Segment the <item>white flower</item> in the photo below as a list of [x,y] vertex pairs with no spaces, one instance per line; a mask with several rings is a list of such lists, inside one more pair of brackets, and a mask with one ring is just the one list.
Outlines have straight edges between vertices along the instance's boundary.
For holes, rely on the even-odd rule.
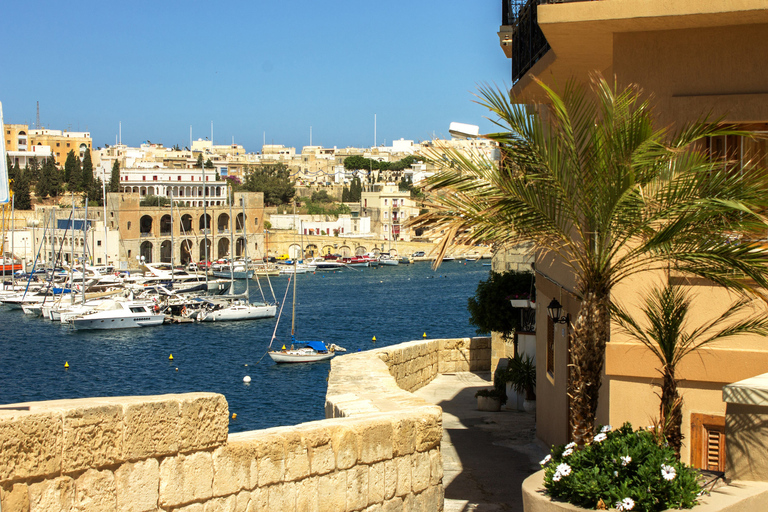
[[661,471],[662,475],[665,480],[670,481],[674,480],[676,476],[676,471],[674,467],[669,465],[662,465],[661,467]]
[[606,425],[601,428],[601,433],[606,433],[611,431],[612,430],[612,426],[610,425]]
[[562,463],[557,466],[556,471],[564,476],[568,476],[571,472],[571,468],[568,464],[564,463]]
[[549,455],[547,455],[541,462],[540,460],[540,465],[545,465],[550,462],[552,458],[551,454]]
[[599,433],[594,437],[594,441],[596,442],[600,442],[604,441],[607,437],[608,436],[604,433]]
[[624,512],[623,502],[619,501],[615,503],[614,508],[619,512]]
[[558,472],[556,472],[553,476],[553,481],[558,482],[559,482],[562,477],[562,475]]
[[573,453],[573,449],[569,449],[571,448],[567,449],[562,453],[563,458],[564,457],[571,455]]
[[575,448],[577,445],[578,444],[574,442],[570,442],[572,443],[569,443],[564,447],[566,450]]
[[614,471],[614,477],[618,477],[618,471]]
[[635,502],[630,498],[628,497],[623,499],[621,503],[625,511],[631,510],[634,508]]
[[621,465],[623,466],[627,466],[632,460],[631,456],[622,456],[620,457],[621,461]]

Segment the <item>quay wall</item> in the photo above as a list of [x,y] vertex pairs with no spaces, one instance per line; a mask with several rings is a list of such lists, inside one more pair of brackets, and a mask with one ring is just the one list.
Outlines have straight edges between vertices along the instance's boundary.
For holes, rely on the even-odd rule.
[[356,511],[443,510],[441,438],[442,434],[442,410],[409,393],[430,382],[438,373],[490,369],[490,341],[487,337],[448,340],[422,340],[339,357],[332,360],[326,406],[328,419],[291,426],[228,434],[228,406],[224,396],[213,393],[74,399],[0,406],[0,508],[3,512],[78,511],[254,512],[259,511]]

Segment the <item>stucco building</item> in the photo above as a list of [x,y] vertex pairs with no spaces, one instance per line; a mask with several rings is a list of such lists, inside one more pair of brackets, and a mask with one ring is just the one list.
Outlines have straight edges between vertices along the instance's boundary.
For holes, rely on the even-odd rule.
[[[559,90],[571,79],[586,83],[595,71],[623,86],[637,83],[656,106],[658,125],[679,128],[708,114],[753,132],[768,132],[768,69],[763,63],[768,47],[768,0],[703,0],[670,2],[662,0],[615,0],[547,2],[543,0],[503,0],[503,22],[498,34],[502,49],[512,61],[512,91],[521,102],[536,103],[543,97],[532,76]],[[696,467],[724,470],[725,408],[721,393],[724,385],[768,372],[768,351],[764,338],[754,335],[714,345],[683,361],[678,373],[684,402],[682,431],[684,435],[682,458]],[[605,376],[601,387],[598,423],[617,425],[629,420],[635,426],[648,425],[659,413],[658,385],[661,381],[657,362],[646,349],[621,337],[614,328],[605,355]],[[537,435],[548,445],[569,440],[568,401],[566,394],[569,324],[553,324],[544,307],[537,308]],[[537,304],[546,305],[555,297],[572,320],[579,309],[574,280],[561,263],[540,255],[537,260]],[[672,277],[678,283],[691,287],[696,297],[695,323],[719,315],[734,297],[702,280],[684,280]],[[734,136],[708,140],[707,149],[713,154],[743,161],[748,158],[766,163],[766,141]],[[638,292],[646,290],[651,279],[664,280],[663,276],[647,276],[624,283],[613,291],[611,299],[625,304],[637,302]]]
[[140,206],[141,195],[133,193],[110,194],[107,203],[107,227],[120,232],[119,260],[133,267],[143,258],[144,262],[172,262],[185,265],[190,262],[204,261],[207,255],[209,260],[247,256],[254,260],[263,257],[263,220],[264,210],[262,193],[235,192],[231,210],[225,194],[219,204],[210,204],[206,209],[201,206],[163,207],[152,207]]
[[405,226],[407,220],[418,215],[419,209],[415,202],[410,197],[410,192],[406,190],[401,191],[396,184],[389,183],[385,184],[376,184],[372,185],[361,193],[361,217],[370,217],[370,231],[386,240],[402,240],[409,241],[411,237],[411,229]]

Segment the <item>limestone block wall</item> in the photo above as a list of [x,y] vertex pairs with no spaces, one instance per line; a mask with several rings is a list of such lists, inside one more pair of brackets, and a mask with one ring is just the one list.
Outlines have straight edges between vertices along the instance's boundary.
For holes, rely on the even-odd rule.
[[442,459],[440,450],[442,410],[426,403],[399,386],[417,389],[432,380],[443,367],[488,369],[490,362],[490,341],[486,338],[466,338],[457,340],[424,340],[334,359],[325,408],[330,419],[291,426],[228,435],[228,407],[224,396],[211,393],[50,401],[0,406],[0,508],[3,512],[74,511],[160,511],[173,512],[244,511],[330,511],[443,510]]

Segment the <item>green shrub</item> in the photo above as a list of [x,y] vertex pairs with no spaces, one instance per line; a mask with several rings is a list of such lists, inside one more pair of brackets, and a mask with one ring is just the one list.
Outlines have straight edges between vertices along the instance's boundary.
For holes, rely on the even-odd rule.
[[574,443],[553,447],[551,454],[541,462],[545,469],[544,486],[548,495],[554,500],[567,502],[584,508],[595,509],[602,502],[607,508],[614,507],[619,511],[646,512],[656,512],[671,508],[691,508],[696,504],[700,489],[698,484],[699,472],[676,460],[674,451],[664,443],[658,442],[658,437],[653,430],[633,430],[630,424],[626,423],[619,429],[612,432],[610,426],[603,427],[589,445],[579,448]]

